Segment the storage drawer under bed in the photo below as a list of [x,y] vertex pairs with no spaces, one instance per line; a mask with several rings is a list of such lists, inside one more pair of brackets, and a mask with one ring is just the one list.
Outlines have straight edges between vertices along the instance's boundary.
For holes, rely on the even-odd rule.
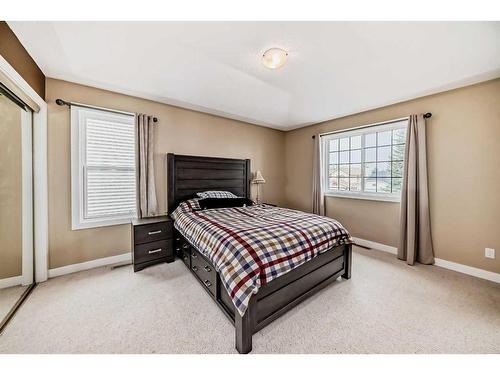
[[207,288],[214,297],[216,294],[216,272],[213,268],[209,261],[202,256],[197,250],[193,249],[191,251],[191,270]]
[[190,270],[191,268],[191,247],[188,242],[184,239],[177,233],[174,242],[175,253],[185,264]]

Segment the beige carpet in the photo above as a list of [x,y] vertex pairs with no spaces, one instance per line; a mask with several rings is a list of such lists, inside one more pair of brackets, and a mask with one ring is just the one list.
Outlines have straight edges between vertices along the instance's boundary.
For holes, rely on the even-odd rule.
[[[500,353],[500,285],[432,266],[408,266],[390,254],[356,248],[354,256],[352,280],[336,282],[254,335],[253,353]],[[234,329],[222,313],[201,288],[179,260],[172,264],[159,265],[134,274],[130,266],[113,270],[102,268],[52,279],[38,286],[0,338],[0,352],[17,353],[234,353]]]

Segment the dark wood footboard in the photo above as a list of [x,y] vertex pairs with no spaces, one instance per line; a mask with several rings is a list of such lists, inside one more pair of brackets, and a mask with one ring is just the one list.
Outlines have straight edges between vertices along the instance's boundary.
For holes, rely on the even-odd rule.
[[177,232],[176,239],[176,248],[177,254],[196,277],[201,284],[235,326],[236,335],[236,348],[239,353],[249,353],[252,349],[252,335],[303,301],[334,281],[340,276],[346,279],[351,277],[352,250],[350,245],[340,245],[329,250],[282,276],[261,287],[258,293],[251,298],[246,312],[243,317],[237,312],[215,269],[208,259],[203,256]]
[[342,245],[328,251],[262,287],[257,294],[253,296],[246,312],[242,318],[238,313],[235,314],[236,348],[239,353],[249,353],[252,349],[252,335],[303,301],[331,283],[341,276],[348,279],[350,275],[352,251],[351,245]]

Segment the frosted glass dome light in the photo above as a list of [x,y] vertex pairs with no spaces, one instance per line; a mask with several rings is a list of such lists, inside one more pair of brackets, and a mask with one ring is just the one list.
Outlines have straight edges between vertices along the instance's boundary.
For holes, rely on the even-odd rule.
[[287,60],[288,52],[282,49],[278,48],[271,48],[264,52],[262,57],[262,61],[263,65],[270,69],[277,69],[284,65]]

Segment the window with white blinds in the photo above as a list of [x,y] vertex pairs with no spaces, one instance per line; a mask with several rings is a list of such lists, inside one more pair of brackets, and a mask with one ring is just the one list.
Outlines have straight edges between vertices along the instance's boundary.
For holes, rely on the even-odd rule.
[[109,111],[73,105],[71,109],[72,140],[72,229],[78,229],[126,223],[135,216],[136,210],[135,123],[134,114],[109,112]]

